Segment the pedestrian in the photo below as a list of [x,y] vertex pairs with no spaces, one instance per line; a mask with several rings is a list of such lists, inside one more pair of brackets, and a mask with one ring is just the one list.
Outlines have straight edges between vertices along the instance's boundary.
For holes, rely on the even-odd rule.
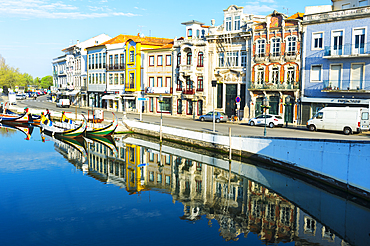
[[3,102],[1,102],[0,109],[0,110],[1,115],[4,111],[4,106]]
[[46,112],[45,117],[49,119],[50,121],[51,119],[51,115],[48,109],[46,109]]

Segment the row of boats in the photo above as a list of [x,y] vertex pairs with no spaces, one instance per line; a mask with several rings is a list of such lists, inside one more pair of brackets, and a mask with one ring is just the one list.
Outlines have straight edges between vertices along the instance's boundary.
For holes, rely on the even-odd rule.
[[41,131],[52,136],[61,136],[65,137],[74,138],[81,136],[109,136],[113,134],[116,129],[118,125],[118,120],[115,114],[113,112],[113,120],[110,124],[104,125],[92,124],[88,124],[86,118],[81,122],[70,120],[72,119],[67,118],[64,112],[62,112],[62,116],[60,121],[52,121],[48,112],[45,114],[37,115],[29,113],[28,108],[25,108],[25,112],[21,114],[5,109],[0,115],[0,123],[4,123],[8,125],[21,124],[29,124],[40,127]]

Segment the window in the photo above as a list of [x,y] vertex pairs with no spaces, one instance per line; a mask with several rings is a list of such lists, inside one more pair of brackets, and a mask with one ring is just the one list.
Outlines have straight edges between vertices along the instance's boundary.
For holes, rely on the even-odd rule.
[[111,55],[109,55],[109,64],[112,69],[113,63],[113,56]]
[[313,233],[315,233],[316,225],[316,221],[311,218],[305,217],[304,220],[305,222],[304,227],[304,231],[307,233],[315,234]]
[[89,69],[91,69],[91,55],[89,55]]
[[224,53],[219,53],[219,67],[224,67]]
[[95,59],[94,61],[94,55],[92,55],[91,59],[92,57],[91,63],[92,61],[91,65],[92,63],[91,68],[92,69],[96,68],[94,67],[94,63]]
[[166,87],[171,87],[171,77],[166,77],[165,86]]
[[167,176],[165,176],[165,181],[166,185],[170,185],[170,176],[165,175]]
[[198,76],[197,81],[197,90],[199,91],[203,91],[203,76]]
[[360,0],[359,3],[359,7],[367,6],[368,4],[368,0]]
[[95,62],[95,69],[98,69],[98,54],[96,54],[95,57],[96,61]]
[[193,89],[193,84],[190,78],[190,76],[187,76],[186,79],[186,90],[189,91]]
[[149,179],[150,182],[154,182],[154,172],[150,172]]
[[162,55],[158,55],[157,58],[157,66],[162,66],[163,64],[163,56]]
[[192,37],[192,29],[188,29],[188,37]]
[[113,74],[109,74],[109,84],[112,85],[113,83]]
[[231,23],[232,25],[231,21],[231,17],[226,17],[226,31],[231,31]]
[[238,66],[238,58],[239,52],[227,52],[227,56],[226,65],[229,66],[233,66],[231,67]]
[[163,102],[161,103],[160,104],[158,100],[158,107],[156,108],[160,109],[156,111],[161,112],[171,112],[171,98],[163,98]]
[[286,82],[289,84],[294,84],[295,80],[295,67],[288,67],[287,72],[286,78]]
[[124,73],[121,73],[120,76],[120,84],[123,85],[124,85],[124,81],[125,83],[124,78]]
[[247,52],[245,51],[241,51],[241,65],[242,67],[246,67],[247,65]]
[[154,66],[154,56],[150,56],[149,59],[149,66]]
[[177,82],[177,86],[176,90],[178,91],[182,91],[182,83],[178,78]]
[[171,55],[166,55],[166,66],[171,66]]
[[122,69],[125,63],[124,58],[124,54],[120,54],[120,68]]
[[266,41],[263,39],[259,39],[258,41],[257,39],[256,48],[256,55],[260,57],[264,57],[265,55],[265,49]]
[[199,52],[198,57],[198,62],[197,66],[199,67],[203,67],[204,63],[204,59],[203,52]]
[[157,183],[162,183],[162,174],[157,174]]
[[204,38],[205,36],[205,30],[202,30],[201,33],[201,38]]
[[332,44],[331,55],[342,55],[343,45],[343,31],[334,31],[332,34]]
[[114,78],[114,84],[117,85],[118,85],[118,73],[115,73]]
[[106,55],[107,54],[103,53],[103,68],[106,68]]
[[312,65],[311,68],[311,81],[313,82],[317,82],[321,81],[321,75],[322,65]]
[[[149,98],[149,111],[152,112],[153,112],[154,106],[154,102],[153,98]],[[150,161],[154,161],[154,153],[153,155],[153,160]],[[154,77],[153,79],[153,84],[154,82]]]
[[365,29],[363,28],[361,29],[355,29],[354,32],[354,48],[353,53],[356,54],[364,54],[365,40]]
[[203,101],[202,100],[198,100],[197,105],[198,112],[197,110],[198,116],[200,115],[203,115]]
[[351,74],[350,89],[363,89],[364,71],[364,64],[351,64]]
[[179,99],[177,101],[177,114],[182,114],[182,101],[183,100]]
[[99,77],[99,84],[103,83],[102,82],[102,74],[100,72]]
[[294,55],[296,52],[296,37],[294,36],[290,36],[288,37],[287,38],[287,47],[286,49],[287,55]]
[[342,9],[349,9],[350,7],[350,3],[346,3],[348,4],[343,4],[342,7]]
[[181,53],[178,53],[177,58],[177,66],[181,65]]
[[331,65],[330,68],[330,73],[329,88],[337,89],[340,88],[341,84],[341,74],[342,66],[340,65]]
[[99,53],[99,68],[102,68],[102,55],[103,54]]
[[196,37],[199,38],[200,36],[200,30],[196,30]]
[[188,52],[187,55],[187,61],[186,65],[191,65],[192,63],[192,52]]
[[313,47],[311,48],[316,49],[322,49],[323,47],[323,33],[313,33],[312,37],[313,41],[312,39]]
[[114,64],[115,66],[114,65],[115,69],[118,69],[118,54],[115,54],[114,59]]
[[162,77],[158,77],[157,80],[157,87],[162,87],[163,85],[163,81]]
[[103,73],[103,84],[106,84],[106,75],[107,74]]
[[279,80],[279,67],[274,67],[273,69],[272,67],[271,82],[274,84],[278,84]]
[[131,50],[130,53],[130,62],[134,62],[134,59],[135,55],[134,50]]
[[271,53],[273,57],[281,56],[280,55],[280,38],[272,38],[271,43],[272,48],[272,52]]
[[257,70],[256,83],[259,84],[263,84],[264,82],[264,68],[258,68]]
[[154,87],[154,77],[150,77],[149,80],[149,87]]
[[234,26],[235,30],[240,30],[240,16],[236,16],[234,20]]
[[134,83],[135,77],[134,73],[130,73],[129,82],[130,83],[128,88],[130,89],[134,89],[135,88]]

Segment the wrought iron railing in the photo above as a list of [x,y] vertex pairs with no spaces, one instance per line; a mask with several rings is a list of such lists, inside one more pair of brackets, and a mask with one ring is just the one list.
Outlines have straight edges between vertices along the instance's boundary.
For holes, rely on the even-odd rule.
[[279,82],[275,84],[273,83],[264,83],[250,82],[248,86],[248,89],[255,89],[276,90],[292,90],[299,89],[299,85],[298,82],[293,83],[283,82],[284,83]]
[[323,91],[332,92],[342,92],[349,91],[353,92],[360,91],[369,91],[370,89],[370,81],[368,80],[340,80],[342,81],[334,80],[324,80],[323,83]]
[[369,55],[370,53],[370,43],[359,43],[357,44],[346,44],[342,45],[326,46],[325,49],[324,56],[330,57],[341,56],[352,56],[365,55]]

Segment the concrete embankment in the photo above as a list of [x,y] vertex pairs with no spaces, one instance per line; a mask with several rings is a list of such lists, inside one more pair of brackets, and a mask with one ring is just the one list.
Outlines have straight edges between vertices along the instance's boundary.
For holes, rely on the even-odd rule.
[[[370,142],[366,141],[319,140],[290,138],[251,137],[245,136],[231,136],[231,147],[233,155],[237,155],[261,161],[287,169],[294,171],[316,180],[330,185],[366,199],[370,199],[370,181],[369,177],[370,171]],[[227,152],[229,151],[229,136],[166,126],[162,126],[163,139],[199,146],[204,148]],[[136,133],[159,137],[159,125],[129,120],[122,121],[128,129]]]

